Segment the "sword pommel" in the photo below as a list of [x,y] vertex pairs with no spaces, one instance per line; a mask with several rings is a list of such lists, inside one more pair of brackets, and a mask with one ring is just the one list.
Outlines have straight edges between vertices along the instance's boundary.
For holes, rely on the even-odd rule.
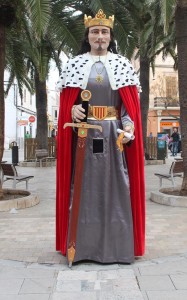
[[83,90],[81,93],[82,102],[83,101],[89,101],[91,97],[92,94],[91,93],[89,90]]

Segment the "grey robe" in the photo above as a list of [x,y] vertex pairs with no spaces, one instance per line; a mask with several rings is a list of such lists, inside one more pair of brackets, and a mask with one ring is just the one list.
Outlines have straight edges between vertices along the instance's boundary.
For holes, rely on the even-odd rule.
[[[124,154],[117,149],[116,140],[118,135],[116,131],[118,128],[122,128],[122,124],[132,122],[122,104],[121,113],[121,120],[107,121],[88,120],[89,123],[102,125],[103,130],[102,134],[99,130],[89,130],[86,145],[86,153],[84,163],[84,170],[77,232],[76,251],[74,262],[85,260],[91,260],[103,263],[113,263],[117,262],[128,263],[132,263],[134,259],[134,245],[132,215],[130,197],[128,171]],[[118,92],[111,89],[105,67],[101,73],[104,78],[102,84],[95,81],[97,74],[95,65],[93,65],[90,74],[87,89],[91,91],[92,97],[90,101],[90,105],[95,105],[120,106],[122,102]],[[93,138],[99,138],[103,139],[103,153],[93,153]],[[97,62],[97,71],[102,70],[103,66],[101,62]],[[73,192],[73,181],[72,183],[72,194]]]

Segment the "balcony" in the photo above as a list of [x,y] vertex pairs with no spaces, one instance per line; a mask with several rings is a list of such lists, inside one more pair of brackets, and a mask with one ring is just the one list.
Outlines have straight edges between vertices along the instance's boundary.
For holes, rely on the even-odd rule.
[[154,100],[154,108],[158,108],[156,107],[162,108],[166,108],[164,109],[177,107],[181,106],[179,104],[179,100],[178,98],[164,97],[155,97]]

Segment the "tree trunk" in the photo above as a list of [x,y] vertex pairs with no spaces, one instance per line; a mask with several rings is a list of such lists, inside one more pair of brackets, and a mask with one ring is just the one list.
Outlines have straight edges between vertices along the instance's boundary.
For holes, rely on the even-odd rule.
[[35,84],[36,100],[37,120],[37,148],[40,149],[48,149],[48,131],[47,112],[47,100],[46,85],[46,81],[40,81],[38,72],[36,70],[35,73]]
[[150,64],[149,59],[140,55],[140,83],[142,88],[142,92],[140,94],[140,100],[141,112],[142,122],[143,138],[144,152],[146,152],[146,146],[147,128],[147,121],[149,106],[149,80]]
[[[4,75],[5,57],[5,29],[4,25],[0,24],[0,162],[1,164],[4,150],[4,120],[5,112],[4,93]],[[0,181],[0,199],[4,198],[3,197],[2,184],[1,179]]]
[[180,194],[183,195],[187,195],[187,25],[186,27],[187,21],[187,0],[177,1],[175,16],[176,28],[176,34],[178,54],[178,65],[179,87],[180,110],[181,139],[182,145],[182,152],[184,168],[184,176]]

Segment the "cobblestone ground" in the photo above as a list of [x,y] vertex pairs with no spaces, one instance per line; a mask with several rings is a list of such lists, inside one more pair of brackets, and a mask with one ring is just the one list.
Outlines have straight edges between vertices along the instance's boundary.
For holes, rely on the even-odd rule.
[[[143,299],[150,300],[187,300],[187,208],[165,206],[154,203],[149,200],[150,191],[158,191],[159,182],[154,173],[168,170],[172,159],[168,159],[165,165],[149,165],[145,167],[146,177],[146,202],[147,206],[146,233],[146,253],[144,257],[136,259],[135,263],[129,266],[116,264],[104,265],[93,263],[78,263],[73,268],[73,272],[68,269],[66,259],[59,253],[55,251],[55,167],[41,168],[18,167],[19,173],[34,175],[34,179],[29,182],[29,188],[40,196],[40,204],[31,208],[20,210],[16,213],[0,212],[0,300],[7,300],[75,300],[79,299],[98,300],[139,300]],[[168,181],[164,181],[165,187],[172,184]],[[19,188],[25,188],[25,184],[19,183]],[[10,183],[6,182],[4,186],[9,187]],[[179,177],[176,182],[181,183]]]
[[[29,181],[29,187],[31,191],[37,193],[40,199],[40,204],[28,209],[18,210],[16,214],[12,214],[9,212],[0,212],[0,259],[9,259],[29,262],[48,263],[63,263],[65,261],[61,254],[55,251],[55,175],[56,177],[55,167],[41,168],[23,168],[18,167],[19,173],[34,175],[34,179]],[[158,178],[152,174],[156,172],[164,171],[169,168],[171,162],[169,159],[166,165],[149,165],[145,167],[146,175],[146,193],[147,199],[146,204],[147,208],[146,225],[146,255],[139,260],[144,260],[183,253],[187,250],[187,208],[166,206],[154,203],[149,200],[149,195],[150,191],[158,190]],[[18,183],[19,188],[25,188],[25,183]],[[166,180],[164,186],[171,186],[170,182]],[[4,186],[11,186],[11,183],[7,182]],[[178,178],[178,184],[182,180]]]

